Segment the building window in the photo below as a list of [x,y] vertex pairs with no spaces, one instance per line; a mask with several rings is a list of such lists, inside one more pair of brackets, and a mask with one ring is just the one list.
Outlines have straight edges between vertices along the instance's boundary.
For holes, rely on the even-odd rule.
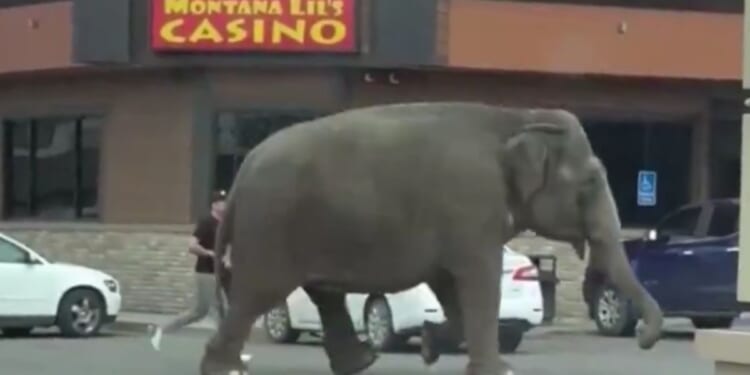
[[[609,184],[618,208],[622,224],[630,227],[652,226],[665,215],[690,201],[690,186],[692,143],[692,125],[679,123],[613,122],[608,121],[584,120],[584,126],[595,154],[601,159],[607,170]],[[651,170],[657,172],[657,201],[655,206],[639,206],[637,198],[637,177],[640,170]]]
[[79,117],[15,119],[7,119],[2,122],[4,138],[4,156],[3,160],[4,180],[4,217],[10,219],[66,220],[98,218],[98,188],[101,117]]
[[214,127],[215,148],[216,152],[214,169],[214,189],[229,189],[234,180],[235,175],[246,155],[251,149],[275,132],[296,123],[310,120],[320,116],[321,114],[309,111],[297,111],[280,110],[276,111],[224,112],[218,114]]

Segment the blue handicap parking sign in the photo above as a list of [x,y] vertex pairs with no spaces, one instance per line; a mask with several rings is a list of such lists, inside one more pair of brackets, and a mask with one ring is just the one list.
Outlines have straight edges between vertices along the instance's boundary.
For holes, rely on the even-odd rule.
[[638,172],[637,185],[637,202],[638,206],[655,206],[657,201],[657,173],[654,171],[646,170],[642,170]]

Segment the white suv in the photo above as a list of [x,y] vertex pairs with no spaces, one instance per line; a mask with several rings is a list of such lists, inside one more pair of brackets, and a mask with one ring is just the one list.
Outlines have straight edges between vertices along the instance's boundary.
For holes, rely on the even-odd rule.
[[[386,351],[394,349],[407,341],[410,337],[420,335],[424,322],[440,323],[446,320],[440,304],[427,284],[422,283],[413,288],[398,293],[385,295],[347,294],[346,299],[347,307],[355,328],[360,333],[366,334],[369,342],[378,350]],[[541,324],[544,315],[542,294],[536,267],[527,256],[520,254],[505,246],[504,248],[501,302],[499,315],[500,331],[500,348],[502,352],[514,352],[520,344],[524,333],[533,327]],[[322,327],[317,308],[301,286],[289,295],[284,305],[276,307],[265,314],[263,323],[267,334],[271,339],[279,343],[288,343],[296,341],[302,332],[309,332],[317,335],[321,335]]]
[[120,285],[112,276],[97,270],[76,265],[60,263],[52,263],[25,245],[4,234],[0,234],[0,329],[5,336],[16,336],[27,335],[36,327],[58,326],[65,337],[86,337],[96,335],[103,324],[115,321],[121,307]]

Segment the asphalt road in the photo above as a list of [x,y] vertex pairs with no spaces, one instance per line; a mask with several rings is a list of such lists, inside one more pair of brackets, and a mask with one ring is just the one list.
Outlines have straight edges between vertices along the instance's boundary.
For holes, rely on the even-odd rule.
[[[12,339],[0,338],[0,375],[78,375],[83,374],[140,375],[197,375],[198,362],[207,338],[207,333],[192,332],[164,337],[162,352],[153,352],[144,336],[131,334],[107,335],[99,338],[83,340],[69,340],[46,334],[24,339]],[[639,351],[634,340],[605,338],[583,333],[548,333],[527,336],[518,353],[506,356],[520,375],[634,375],[678,374],[683,375],[710,375],[712,367],[710,363],[695,356],[690,333],[670,334],[650,352]],[[320,346],[314,343],[279,346],[257,339],[247,347],[254,355],[251,365],[252,375],[328,375],[327,360]],[[432,369],[426,369],[414,347],[414,352],[384,355],[366,374],[373,375],[455,375],[462,374],[467,357],[462,354],[444,355]]]

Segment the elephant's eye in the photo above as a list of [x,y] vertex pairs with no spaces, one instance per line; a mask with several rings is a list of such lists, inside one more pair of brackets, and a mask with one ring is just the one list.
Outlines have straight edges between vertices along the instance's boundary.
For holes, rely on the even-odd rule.
[[577,198],[579,206],[585,206],[586,204],[595,193],[596,189],[597,189],[599,180],[596,175],[591,175],[584,179],[581,184],[579,189]]

